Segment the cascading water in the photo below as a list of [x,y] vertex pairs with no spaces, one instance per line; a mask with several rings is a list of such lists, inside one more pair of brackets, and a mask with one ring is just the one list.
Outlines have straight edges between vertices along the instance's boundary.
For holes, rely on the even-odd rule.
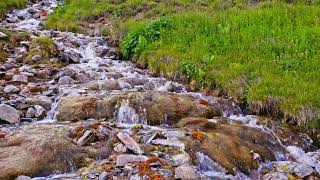
[[[218,98],[211,96],[207,96],[201,93],[187,92],[184,86],[175,82],[169,81],[162,77],[151,77],[146,70],[137,69],[133,63],[126,61],[120,61],[107,56],[103,56],[103,51],[109,49],[102,37],[90,37],[68,32],[64,32],[41,30],[39,19],[30,18],[15,23],[17,29],[22,29],[30,31],[42,37],[51,35],[59,49],[62,53],[74,55],[75,64],[70,64],[64,68],[68,76],[73,76],[68,73],[70,71],[77,75],[81,74],[89,76],[83,83],[76,79],[75,83],[59,85],[56,78],[51,79],[58,87],[59,93],[50,96],[55,98],[45,118],[37,123],[55,123],[57,111],[61,98],[68,95],[74,95],[85,94],[95,95],[96,99],[108,98],[111,94],[119,94],[130,91],[135,92],[147,90],[178,93],[181,95],[189,95],[193,97],[197,103],[210,105],[219,104]],[[255,160],[259,159],[260,165],[257,170],[252,170],[252,172],[257,171],[260,176],[250,177],[253,179],[262,178],[262,172],[265,167],[273,171],[276,166],[280,166],[284,164],[292,167],[292,171],[301,176],[308,174],[311,170],[320,173],[320,151],[306,152],[297,146],[286,146],[278,136],[274,129],[259,123],[259,117],[250,115],[233,115],[240,109],[234,106],[232,110],[225,109],[222,105],[221,110],[224,114],[224,118],[231,124],[236,121],[250,128],[258,129],[262,133],[268,138],[265,142],[272,144],[276,148],[272,149],[276,160],[271,162],[262,162],[259,154],[253,152],[251,157]],[[145,107],[136,107],[131,104],[129,99],[125,99],[120,102],[119,106],[115,108],[114,117],[117,120],[116,125],[119,129],[125,129],[124,131],[131,133],[130,129],[137,124],[142,124],[148,134],[151,134],[145,142],[165,145],[165,149],[171,149],[167,146],[182,146],[178,152],[181,153],[188,153],[184,149],[184,143],[178,139],[183,138],[191,134],[169,126],[165,128],[157,126],[147,126],[147,111]],[[233,175],[203,152],[196,152],[197,169],[203,178],[214,179],[247,179],[250,178],[236,171]],[[46,179],[55,179],[64,178],[77,179],[77,176],[72,173],[63,175],[51,175]],[[44,8],[51,12],[56,5],[56,1],[52,0]],[[116,86],[111,90],[103,90],[103,85],[109,85],[110,82],[115,82]],[[156,152],[152,152],[166,159],[169,155],[162,152]],[[168,116],[164,115],[162,123],[168,124]],[[305,138],[307,146],[312,144],[307,136]],[[161,134],[167,134],[165,138],[156,140]],[[101,133],[110,130],[102,127]],[[208,122],[218,123],[218,120],[213,119]],[[91,119],[84,122],[95,122],[95,119]],[[116,76],[108,76],[109,72]],[[91,83],[98,86],[88,86]],[[157,163],[152,166],[158,167]],[[68,165],[73,167],[73,163]],[[103,81],[105,80],[114,80],[112,81]]]
[[136,110],[130,107],[129,104],[129,100],[123,100],[121,103],[119,110],[118,109],[117,119],[119,123],[136,124],[142,124],[147,125],[147,122],[144,120],[139,118],[139,116],[136,112]]

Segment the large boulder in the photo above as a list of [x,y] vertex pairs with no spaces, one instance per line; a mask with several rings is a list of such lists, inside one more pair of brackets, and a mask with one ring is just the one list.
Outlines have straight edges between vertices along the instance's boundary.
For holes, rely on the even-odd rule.
[[182,125],[192,131],[192,136],[186,139],[186,148],[195,162],[197,161],[195,153],[202,152],[216,162],[221,165],[230,173],[234,173],[234,168],[242,172],[249,173],[251,169],[256,169],[258,166],[260,161],[271,161],[276,160],[277,152],[280,153],[285,151],[272,134],[257,128],[249,127],[241,124],[233,123],[229,123],[224,119],[215,119],[206,121],[202,118],[189,118],[181,120],[185,122],[179,122],[180,127]]
[[0,179],[6,180],[7,179],[13,179],[20,175],[37,176],[46,176],[53,173],[62,173],[67,172],[81,165],[79,164],[87,155],[85,149],[81,147],[78,147],[66,138],[65,133],[68,129],[66,126],[52,125],[29,125],[23,127],[15,132],[7,132],[4,138],[0,139]]
[[165,119],[167,124],[173,124],[177,122],[182,118],[187,117],[191,115],[197,117],[204,117],[209,118],[220,115],[219,108],[209,105],[204,105],[197,102],[192,96],[165,92],[149,91],[143,92],[136,92],[117,95],[112,95],[106,98],[95,98],[91,95],[83,96],[69,96],[62,98],[59,104],[57,118],[61,121],[77,121],[89,118],[113,118],[121,106],[127,106],[138,115],[140,119],[147,119],[149,124],[155,125],[163,123]]
[[2,120],[8,122],[12,124],[15,123],[19,123],[20,121],[20,112],[18,111],[14,108],[8,105],[4,104],[0,104],[0,120]]

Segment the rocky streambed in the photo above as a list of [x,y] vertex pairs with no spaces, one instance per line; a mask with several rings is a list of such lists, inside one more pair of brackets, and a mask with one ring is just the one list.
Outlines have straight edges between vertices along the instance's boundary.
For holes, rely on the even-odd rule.
[[241,114],[241,110],[229,100],[193,92],[188,92],[184,86],[161,77],[152,77],[148,71],[137,68],[133,63],[121,60],[117,49],[108,46],[108,41],[102,37],[90,37],[84,35],[43,29],[41,25],[58,4],[54,1],[38,1],[21,10],[12,10],[0,24],[2,29],[6,29],[8,33],[0,33],[1,47],[8,57],[0,66],[0,120],[0,179],[97,179],[101,180],[108,179],[268,179],[319,179],[320,167],[320,151],[306,134],[287,128],[268,118]]

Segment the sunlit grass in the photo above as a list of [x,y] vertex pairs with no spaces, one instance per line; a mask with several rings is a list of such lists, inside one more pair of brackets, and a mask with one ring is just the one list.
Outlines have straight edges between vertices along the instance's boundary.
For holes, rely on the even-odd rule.
[[0,18],[2,18],[6,12],[7,11],[11,8],[20,8],[24,7],[27,3],[27,0],[1,0],[0,3]]
[[287,0],[266,0],[254,5],[249,5],[247,0],[222,1],[218,0],[175,0],[169,1],[147,0],[102,0],[98,2],[94,0],[68,0],[66,5],[57,9],[49,18],[46,27],[65,31],[86,32],[85,23],[93,23],[101,16],[105,16],[112,25],[113,29],[105,34],[121,39],[121,48],[124,56],[147,66],[155,72],[169,74],[182,74],[197,82],[200,88],[208,87],[221,90],[239,101],[247,103],[252,112],[282,115],[292,118],[303,125],[310,118],[313,124],[319,120],[320,114],[320,82],[319,78],[320,70],[320,1],[313,1],[297,0],[292,4],[285,3]]

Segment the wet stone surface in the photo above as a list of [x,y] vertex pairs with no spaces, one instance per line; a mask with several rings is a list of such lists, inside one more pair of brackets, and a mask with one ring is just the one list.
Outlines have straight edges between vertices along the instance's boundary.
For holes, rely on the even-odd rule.
[[[106,39],[102,37],[91,37],[80,34],[50,30],[44,30],[41,26],[58,4],[55,0],[45,1],[41,0],[30,4],[24,9],[10,11],[0,23],[1,28],[9,29],[16,36],[14,46],[8,42],[4,49],[8,54],[6,61],[0,63],[0,179],[33,179],[37,180],[70,179],[124,179],[135,180],[158,179],[304,179],[318,179],[320,171],[320,151],[312,144],[312,140],[304,134],[282,126],[275,122],[265,123],[265,118],[249,115],[239,115],[241,109],[229,100],[194,92],[188,92],[184,86],[161,77],[152,77],[148,70],[136,68],[134,63],[119,59],[120,55],[117,49],[109,46]],[[37,38],[46,38],[53,42],[50,52],[46,60],[41,54],[41,44],[34,43]],[[9,34],[0,33],[0,39],[10,39]]]

